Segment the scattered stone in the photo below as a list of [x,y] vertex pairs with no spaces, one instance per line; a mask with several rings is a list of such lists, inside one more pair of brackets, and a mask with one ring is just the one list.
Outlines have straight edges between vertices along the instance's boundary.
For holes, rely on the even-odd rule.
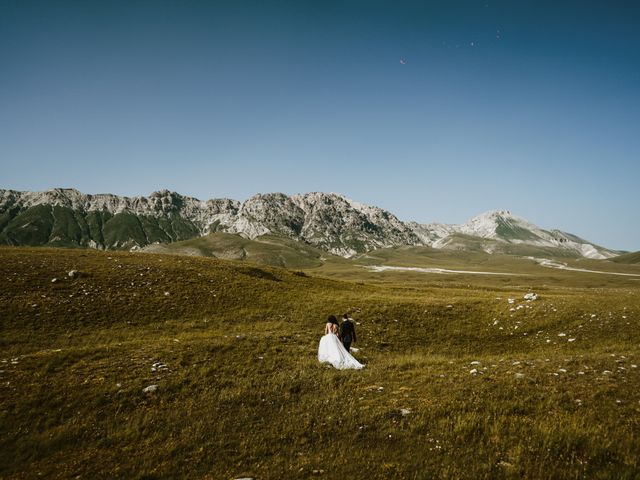
[[577,339],[575,338],[570,338],[569,337],[568,342],[573,342]]
[[450,304],[445,307],[447,308],[453,308],[453,305]]
[[515,299],[513,298],[508,298],[508,303],[511,304],[515,303]]
[[158,390],[158,385],[153,384],[155,385],[150,385],[146,387],[141,391],[144,393],[152,393]]
[[57,278],[53,278],[51,281],[51,283],[57,283],[58,281],[58,279]]
[[470,362],[470,365],[480,365],[481,362],[479,361],[474,361]]
[[164,292],[164,296],[170,296],[170,292],[166,291]]
[[80,272],[77,270],[72,270],[68,272],[68,276],[71,278],[76,278],[80,276]]
[[165,364],[161,362],[157,362],[152,365],[151,370],[153,372],[159,371],[168,370],[168,366]]
[[524,299],[528,301],[532,301],[537,300],[538,296],[536,293],[532,293],[532,292],[524,295]]
[[515,378],[517,379],[521,379],[525,378],[525,374],[521,373],[515,373]]
[[566,333],[559,333],[558,336],[561,337],[565,337],[566,335]]
[[471,374],[475,374],[479,371],[478,370],[474,368],[475,369],[471,369],[469,373]]
[[402,416],[406,416],[412,413],[411,409],[406,408],[402,408],[401,410],[400,408],[400,412]]

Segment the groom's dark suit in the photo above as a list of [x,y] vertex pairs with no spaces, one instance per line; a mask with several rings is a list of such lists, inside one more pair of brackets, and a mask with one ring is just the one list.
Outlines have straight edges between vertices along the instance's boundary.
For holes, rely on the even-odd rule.
[[340,326],[340,338],[346,350],[350,352],[350,347],[352,342],[356,342],[356,336],[355,327],[353,322],[347,319],[344,319]]

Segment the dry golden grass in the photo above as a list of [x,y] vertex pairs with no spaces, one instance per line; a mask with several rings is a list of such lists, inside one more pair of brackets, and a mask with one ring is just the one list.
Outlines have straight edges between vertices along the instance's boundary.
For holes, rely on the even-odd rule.
[[[229,479],[246,476],[259,479],[312,478],[420,479],[433,478],[637,478],[640,422],[640,298],[637,280],[534,269],[526,282],[453,275],[374,275],[360,268],[330,267],[301,274],[287,270],[201,258],[69,250],[0,248],[0,408],[0,475],[4,478],[197,478]],[[349,310],[358,322],[358,358],[368,365],[363,371],[338,371],[317,363],[315,355],[325,316]],[[541,297],[526,303],[521,296],[532,288]],[[76,279],[66,275],[72,268],[82,272]],[[158,385],[154,393],[141,392],[148,385]],[[151,372],[156,361],[168,367]]]

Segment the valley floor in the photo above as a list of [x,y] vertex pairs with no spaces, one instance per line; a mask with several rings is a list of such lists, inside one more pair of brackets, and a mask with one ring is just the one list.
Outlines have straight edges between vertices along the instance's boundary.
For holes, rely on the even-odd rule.
[[[374,272],[358,266],[331,265],[302,272],[206,258],[58,249],[0,248],[0,478],[292,478],[415,479],[438,478],[637,478],[640,467],[640,282],[634,278],[545,268],[528,262],[522,276],[491,276],[413,272]],[[315,360],[326,315],[350,312],[357,322],[357,358],[368,365],[361,371],[337,371]],[[472,270],[509,271],[513,265],[484,265]],[[418,266],[454,269],[453,262],[436,265],[427,260]],[[525,301],[527,292],[537,292],[538,300]]]

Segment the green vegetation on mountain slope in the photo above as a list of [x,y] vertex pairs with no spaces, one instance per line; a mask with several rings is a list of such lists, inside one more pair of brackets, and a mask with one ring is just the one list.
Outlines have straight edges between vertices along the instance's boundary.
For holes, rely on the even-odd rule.
[[640,252],[632,252],[634,253],[630,253],[611,258],[610,260],[617,263],[635,264],[639,264],[640,262]]
[[195,237],[199,235],[197,227],[177,214],[170,214],[160,217],[144,215],[136,215],[130,212],[112,214],[106,211],[95,211],[85,212],[61,206],[37,205],[24,210],[14,209],[7,210],[0,215],[0,245],[31,246],[42,246],[85,247],[92,245],[101,248],[124,249],[156,242],[171,242]]
[[[637,279],[530,267],[528,278],[512,277],[512,283],[471,275],[375,274],[361,267],[332,264],[304,273],[209,258],[60,249],[1,248],[0,261],[0,476],[4,478],[234,478],[248,476],[263,479],[306,478],[403,479],[428,478],[634,478],[638,471],[640,412],[640,291]],[[326,315],[350,311],[358,323],[357,357],[368,365],[361,371],[339,371],[317,363],[316,351]],[[354,282],[311,276],[311,272],[353,278]],[[541,297],[528,303],[522,296],[533,288]],[[432,261],[427,252],[416,250],[411,255]],[[66,274],[73,268],[81,272],[74,279]],[[156,392],[141,391],[156,384]]]

